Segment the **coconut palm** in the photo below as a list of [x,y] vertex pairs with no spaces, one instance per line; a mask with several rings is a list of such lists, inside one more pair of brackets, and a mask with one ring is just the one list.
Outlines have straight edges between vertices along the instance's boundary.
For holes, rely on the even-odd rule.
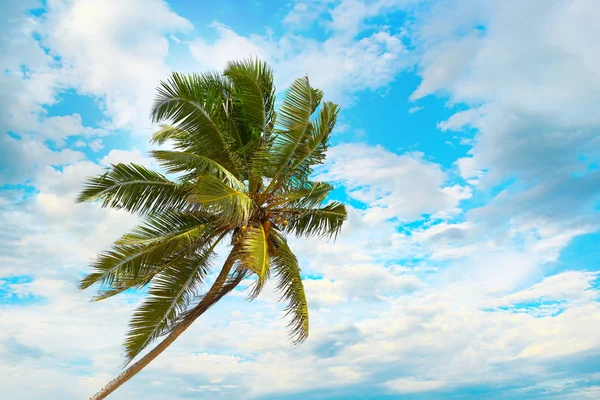
[[[245,279],[253,278],[248,297],[252,299],[259,295],[268,279],[273,276],[289,317],[290,336],[295,344],[302,343],[309,334],[308,308],[298,262],[286,239],[287,235],[326,237],[335,237],[346,218],[345,206],[337,202],[323,203],[333,188],[328,183],[311,181],[312,166],[323,162],[339,107],[331,102],[321,102],[323,93],[311,86],[306,76],[295,80],[276,111],[272,70],[258,59],[229,63],[223,72],[186,75],[175,73],[159,85],[151,113],[152,121],[162,125],[151,141],[156,144],[170,143],[170,150],[153,150],[150,154],[171,178],[140,165],[132,164],[113,164],[103,175],[89,179],[77,201],[99,201],[103,207],[126,210],[144,217],[141,225],[115,242],[111,249],[99,255],[92,266],[93,271],[80,282],[82,290],[98,283],[100,288],[95,300],[105,299],[130,289],[139,289],[149,286],[146,299],[133,314],[124,344],[126,358],[125,367],[158,338],[166,336],[159,344],[126,369],[91,399],[102,399],[144,368],[182,334],[197,318]],[[215,249],[227,248],[228,254],[212,285],[205,291],[201,290],[213,268]]]

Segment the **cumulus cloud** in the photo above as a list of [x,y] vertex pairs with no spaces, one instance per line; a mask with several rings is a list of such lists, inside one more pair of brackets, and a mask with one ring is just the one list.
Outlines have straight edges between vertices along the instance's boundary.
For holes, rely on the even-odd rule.
[[440,388],[444,387],[445,383],[442,381],[421,380],[417,380],[413,378],[399,378],[386,382],[385,384],[392,392],[400,394],[405,394],[412,393],[433,391]]
[[39,168],[43,168],[49,165],[59,166],[66,165],[85,159],[85,155],[83,153],[69,149],[65,149],[58,151],[53,151],[39,141],[30,139],[17,139],[7,135],[0,135],[0,158],[3,160],[0,166],[0,184],[12,184],[21,183],[31,178]]
[[[472,257],[456,263],[457,271],[464,269],[463,277],[471,276],[507,290],[541,272],[542,266],[556,261],[560,253],[574,237],[595,231],[599,228],[596,207],[599,198],[596,164],[599,152],[597,113],[591,110],[597,102],[600,87],[589,67],[599,49],[589,41],[588,33],[598,28],[591,22],[599,9],[592,1],[581,1],[566,3],[558,1],[506,2],[482,2],[466,0],[437,1],[415,11],[410,28],[412,41],[419,56],[418,73],[423,80],[410,97],[415,100],[431,94],[448,97],[449,103],[466,106],[438,125],[443,132],[459,132],[472,146],[467,157],[456,160],[455,165],[461,177],[474,187],[474,197],[486,199],[481,206],[465,212],[466,224],[442,226],[444,232],[425,238],[427,229],[417,236],[431,245],[434,257]],[[501,268],[503,277],[494,283],[493,268]]]
[[593,289],[593,282],[597,279],[598,273],[591,272],[569,271],[552,276],[544,278],[542,282],[538,283],[527,289],[510,294],[499,299],[496,303],[497,306],[508,305],[512,305],[540,300],[549,301],[578,301],[585,302],[593,300],[596,293]]
[[[545,188],[532,189],[539,192],[555,187],[569,188],[540,196],[539,202],[570,203],[563,195],[598,200],[598,195],[586,181],[595,179],[595,173],[586,170],[598,157],[600,149],[597,132],[600,127],[599,115],[593,109],[600,98],[600,82],[589,67],[598,56],[598,49],[589,40],[589,34],[598,28],[593,22],[599,10],[592,1],[569,2],[551,1],[485,3],[466,0],[439,1],[418,13],[412,29],[414,42],[420,54],[419,73],[423,80],[411,97],[415,99],[434,93],[448,95],[452,103],[466,103],[470,108],[455,114],[439,125],[442,130],[457,131],[472,129],[476,131],[474,144],[468,159],[462,159],[458,165],[464,177],[479,175],[478,171],[487,171],[479,180],[484,191],[510,178],[517,178],[527,189],[541,182]],[[590,211],[576,206],[571,209],[581,213]],[[573,174],[587,175],[579,182]],[[555,214],[559,219],[563,214],[559,211]]]
[[419,153],[396,154],[379,146],[374,147],[360,144],[341,144],[330,149],[327,164],[319,169],[317,179],[338,182],[344,185],[350,197],[369,206],[366,218],[378,221],[388,218],[396,218],[402,221],[412,221],[420,219],[425,214],[434,214],[446,212],[457,207],[460,201],[470,197],[470,188],[456,185],[447,185],[447,176],[438,164],[426,161]]
[[189,43],[190,52],[205,68],[212,69],[223,69],[230,60],[235,59],[242,59],[250,57],[259,57],[265,59],[270,58],[269,49],[262,46],[263,39],[259,36],[254,35],[249,38],[236,34],[232,29],[221,23],[215,22],[210,25],[219,36],[215,42],[209,43],[203,39],[199,38]]
[[[190,51],[204,69],[222,69],[227,61],[252,56],[258,56],[269,62],[276,71],[276,84],[281,91],[296,78],[305,75],[309,76],[313,85],[325,91],[328,99],[345,103],[351,102],[356,92],[364,90],[377,90],[392,82],[399,72],[412,66],[413,58],[403,42],[403,32],[384,27],[368,31],[362,21],[376,15],[379,10],[399,7],[384,7],[386,2],[379,2],[368,8],[369,14],[362,14],[362,2],[344,2],[327,12],[331,14],[331,23],[328,28],[334,30],[323,42],[304,35],[287,33],[281,36],[254,34],[247,36],[240,35],[230,28],[220,23],[211,24],[218,35],[217,40],[211,41],[199,38],[189,43]],[[303,21],[314,17],[324,5],[297,3],[294,8],[286,17],[287,22]],[[347,8],[345,3],[352,3]]]
[[2,270],[3,276],[36,274],[37,276],[75,267],[75,274],[100,251],[127,230],[131,228],[138,218],[121,211],[109,210],[99,210],[96,204],[75,204],[76,195],[81,189],[84,180],[89,176],[101,173],[102,169],[97,165],[88,161],[79,161],[63,167],[60,171],[48,166],[41,169],[30,184],[37,188],[37,195],[19,198],[15,201],[4,201],[0,207],[4,223],[3,233]]
[[190,22],[172,11],[166,3],[160,0],[142,1],[108,1],[76,0],[76,1],[51,1],[38,29],[43,43],[54,54],[60,55],[60,68],[58,73],[63,74],[64,84],[77,89],[79,93],[97,97],[102,100],[106,115],[110,118],[108,126],[112,128],[132,128],[135,133],[147,134],[149,109],[153,96],[154,89],[159,80],[169,75],[169,69],[165,62],[169,47],[166,35],[192,30]]
[[[594,332],[598,327],[598,307],[592,302],[569,306],[559,316],[537,316],[507,312],[491,312],[478,309],[479,303],[457,298],[453,291],[425,291],[417,295],[402,296],[390,303],[370,304],[369,316],[353,320],[361,306],[355,303],[337,306],[335,311],[313,312],[313,335],[301,349],[289,351],[276,331],[283,327],[277,322],[270,322],[257,304],[250,305],[261,318],[206,327],[193,327],[188,335],[152,367],[145,379],[149,380],[161,375],[165,392],[170,389],[185,393],[175,382],[185,382],[193,388],[191,375],[200,377],[201,382],[216,381],[236,386],[223,391],[231,396],[239,395],[246,387],[250,398],[268,395],[290,395],[309,387],[344,393],[341,385],[352,390],[367,384],[373,394],[397,394],[449,390],[473,385],[492,384],[502,385],[517,380],[525,387],[544,385],[567,394],[570,389],[557,387],[547,376],[565,376],[564,368],[558,375],[555,366],[565,357],[581,358],[592,357],[599,343]],[[216,355],[216,342],[225,343],[231,354]],[[208,347],[215,349],[210,353],[189,351]],[[270,378],[276,381],[274,385],[259,385]],[[142,388],[144,377],[132,384]],[[321,373],[317,376],[308,372],[316,369]],[[406,371],[404,376],[398,377],[397,371]]]
[[[598,16],[598,9],[592,1],[563,2],[559,1],[535,1],[526,3],[511,1],[485,3],[469,0],[448,0],[434,3],[417,23],[416,32],[418,39],[423,41],[421,68],[423,81],[412,97],[418,98],[439,90],[447,90],[455,101],[471,103],[492,102],[517,112],[543,116],[553,122],[566,125],[597,125],[599,117],[590,108],[598,100],[600,83],[591,66],[600,54],[590,38],[598,28],[594,22]],[[447,62],[451,55],[457,62]]]

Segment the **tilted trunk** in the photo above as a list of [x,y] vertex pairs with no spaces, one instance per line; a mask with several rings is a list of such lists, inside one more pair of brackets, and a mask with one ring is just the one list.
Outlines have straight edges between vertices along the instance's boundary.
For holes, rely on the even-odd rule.
[[98,392],[91,396],[89,400],[100,400],[105,398],[110,394],[142,370],[168,347],[201,315],[227,293],[233,289],[244,278],[245,272],[241,273],[225,287],[223,287],[236,259],[230,256],[225,263],[219,275],[209,290],[199,303],[187,314],[185,322],[176,326],[168,336],[153,349],[138,361],[129,367],[111,381]]

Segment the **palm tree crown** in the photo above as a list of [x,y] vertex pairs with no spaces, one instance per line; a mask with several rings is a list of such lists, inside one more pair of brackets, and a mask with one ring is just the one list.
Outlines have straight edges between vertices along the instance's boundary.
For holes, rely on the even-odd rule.
[[[276,112],[273,74],[267,64],[258,60],[230,62],[223,72],[186,75],[175,73],[159,86],[151,114],[153,121],[162,125],[151,141],[156,144],[171,143],[171,150],[154,150],[151,155],[172,179],[138,164],[113,164],[105,174],[90,179],[78,198],[79,202],[99,200],[104,207],[123,209],[143,216],[144,223],[116,241],[110,250],[100,254],[93,264],[93,271],[81,281],[82,290],[98,282],[102,287],[95,299],[105,299],[129,289],[149,286],[147,297],[133,315],[124,345],[127,364],[157,338],[189,323],[248,276],[256,277],[248,297],[255,298],[273,274],[282,299],[286,301],[292,339],[297,344],[306,339],[309,332],[308,307],[297,260],[286,241],[286,235],[330,237],[336,235],[346,218],[345,206],[337,202],[323,203],[333,187],[327,183],[310,181],[312,167],[323,162],[339,107],[331,102],[321,102],[324,93],[310,86],[307,76],[294,80]],[[216,246],[223,243],[230,244],[230,253],[218,279],[209,293],[199,292],[211,269]],[[204,298],[204,308],[197,308]]]

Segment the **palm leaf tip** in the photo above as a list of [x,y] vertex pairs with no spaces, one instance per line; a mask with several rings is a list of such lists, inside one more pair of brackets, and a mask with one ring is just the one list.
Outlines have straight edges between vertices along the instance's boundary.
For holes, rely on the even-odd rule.
[[310,236],[336,238],[344,223],[347,218],[347,214],[345,206],[337,201],[334,201],[329,204],[321,208],[292,210],[287,228],[287,232],[295,233],[298,236]]
[[240,145],[247,145],[253,138],[252,131],[267,133],[268,127],[274,123],[275,113],[274,109],[275,97],[275,88],[273,82],[273,73],[267,63],[257,58],[249,58],[244,60],[229,62],[223,73],[232,83],[235,93],[232,112],[241,129],[236,130],[239,136]]
[[96,188],[103,183],[104,179],[109,175],[110,170],[107,168],[105,173],[95,177],[89,177],[84,184],[84,187],[82,191],[80,191],[76,198],[76,203],[80,203],[92,201],[97,199],[97,192]]
[[152,138],[154,142],[162,143],[168,140],[174,141],[177,148],[193,153],[201,154],[217,162],[229,171],[236,171],[238,167],[238,162],[230,145],[231,138],[228,121],[227,108],[223,106],[228,100],[227,84],[221,75],[211,73],[186,75],[173,73],[169,80],[160,83],[151,112],[153,122],[168,122],[168,125]]
[[309,334],[309,316],[308,305],[298,262],[295,256],[289,247],[283,235],[274,232],[273,239],[278,247],[278,252],[273,258],[273,267],[277,282],[276,287],[281,296],[280,300],[287,302],[285,313],[286,317],[290,319],[288,323],[289,335],[294,345],[299,345],[307,339]]

